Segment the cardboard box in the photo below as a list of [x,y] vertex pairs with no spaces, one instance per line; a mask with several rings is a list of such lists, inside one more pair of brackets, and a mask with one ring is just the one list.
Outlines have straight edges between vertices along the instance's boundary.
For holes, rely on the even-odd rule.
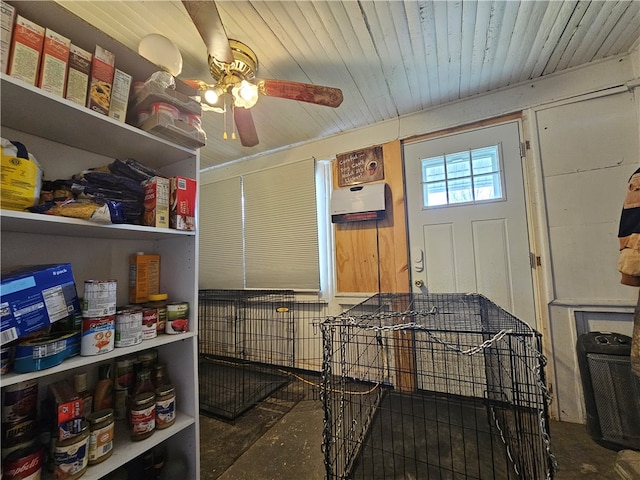
[[40,88],[57,96],[64,97],[67,80],[68,65],[71,41],[67,38],[47,28],[45,33],[38,85]]
[[87,101],[87,107],[99,113],[108,115],[115,67],[115,55],[102,47],[96,45],[91,68],[91,76],[88,96]]
[[178,176],[171,178],[171,194],[170,217],[170,227],[179,230],[196,230],[196,214],[197,182],[192,179]]
[[160,292],[160,255],[154,254],[145,254],[140,252],[130,256],[129,287],[129,299],[130,303],[147,303],[149,294],[156,294]]
[[45,29],[37,24],[17,14],[9,60],[8,74],[25,82],[35,86],[37,82],[41,55],[44,42]]
[[170,186],[170,179],[156,176],[151,178],[143,183],[144,189],[144,204],[143,225],[152,226],[162,228],[169,228],[169,208]]
[[65,98],[72,101],[77,104],[85,106],[87,99],[88,86],[91,69],[92,54],[81,48],[75,45],[70,44],[69,67]]
[[50,384],[50,389],[51,394],[50,399],[53,411],[52,413],[55,424],[58,429],[58,442],[67,439],[80,432],[82,425],[82,400],[68,380],[61,380]]
[[111,99],[108,116],[122,122],[126,120],[127,107],[129,99],[129,93],[132,81],[132,76],[118,69],[115,69]]
[[7,73],[9,53],[10,49],[16,14],[16,11],[14,7],[2,1],[0,4],[0,18],[1,22],[0,48],[1,46],[0,56],[2,73]]
[[81,311],[74,279],[70,264],[50,264],[46,265],[25,266],[4,270],[1,275],[0,294],[0,344],[7,343],[48,326],[70,315],[79,315]]

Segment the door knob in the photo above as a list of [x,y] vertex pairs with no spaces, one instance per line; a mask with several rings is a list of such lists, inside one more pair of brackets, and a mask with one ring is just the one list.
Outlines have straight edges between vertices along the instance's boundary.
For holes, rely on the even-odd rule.
[[416,280],[414,283],[416,287],[420,288],[424,286],[424,282],[421,280]]

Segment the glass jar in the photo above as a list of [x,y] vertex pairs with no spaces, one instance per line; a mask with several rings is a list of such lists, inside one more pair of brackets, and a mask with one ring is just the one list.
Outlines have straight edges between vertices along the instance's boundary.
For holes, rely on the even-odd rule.
[[92,413],[87,419],[90,425],[89,448],[89,465],[97,464],[109,458],[113,452],[114,428],[114,409],[104,409]]
[[163,429],[169,427],[175,423],[176,415],[176,397],[174,388],[170,383],[159,387],[155,390],[156,396],[156,429]]
[[155,430],[155,392],[146,392],[138,395],[133,398],[130,414],[131,441],[136,441],[143,440],[152,435]]
[[167,366],[165,362],[160,362],[155,365],[153,372],[152,379],[153,385],[157,388],[164,385],[171,384],[171,381],[167,370]]
[[80,433],[62,441],[56,443],[54,451],[54,477],[57,479],[74,480],[81,477],[86,471],[88,467],[88,456],[89,426],[88,422],[83,421]]

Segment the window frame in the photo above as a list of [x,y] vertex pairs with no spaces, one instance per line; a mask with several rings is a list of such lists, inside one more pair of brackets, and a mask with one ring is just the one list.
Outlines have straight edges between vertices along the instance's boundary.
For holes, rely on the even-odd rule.
[[[453,152],[444,153],[423,159],[420,159],[422,176],[421,178],[422,200],[422,209],[445,208],[506,201],[507,197],[506,192],[504,173],[504,165],[501,142],[494,145],[490,145]],[[490,175],[499,175],[498,181],[491,182],[494,187],[499,185],[501,195],[495,198],[481,199],[476,198],[475,180]],[[474,153],[491,148],[495,148],[495,162],[498,168],[487,172],[478,173],[474,173],[473,157]],[[473,199],[467,201],[451,202],[451,191],[450,186],[452,182],[457,182],[468,179],[470,183],[470,189]],[[459,156],[464,153],[467,153],[468,170],[470,174],[453,177],[449,176],[449,166],[447,163],[447,157]],[[426,201],[428,196],[426,189],[428,185],[434,185],[442,182],[444,187],[443,191],[446,198],[446,203],[441,203],[428,205]],[[442,177],[435,180],[424,180],[429,177],[426,173],[426,168],[437,168],[435,164],[431,167],[426,167],[425,162],[442,158],[440,165],[442,169]],[[452,164],[457,159],[452,159]]]

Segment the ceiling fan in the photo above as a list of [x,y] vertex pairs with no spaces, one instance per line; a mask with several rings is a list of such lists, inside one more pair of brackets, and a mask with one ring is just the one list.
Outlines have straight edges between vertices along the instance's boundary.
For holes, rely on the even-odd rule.
[[214,1],[195,1],[183,0],[182,2],[207,47],[209,70],[214,83],[201,80],[182,80],[201,92],[205,102],[214,106],[220,98],[230,95],[234,120],[241,143],[244,147],[252,147],[259,143],[252,115],[249,109],[257,102],[259,95],[283,98],[336,108],[342,103],[343,95],[341,89],[304,83],[281,80],[256,78],[258,67],[257,55],[245,44],[237,40],[228,39]]

